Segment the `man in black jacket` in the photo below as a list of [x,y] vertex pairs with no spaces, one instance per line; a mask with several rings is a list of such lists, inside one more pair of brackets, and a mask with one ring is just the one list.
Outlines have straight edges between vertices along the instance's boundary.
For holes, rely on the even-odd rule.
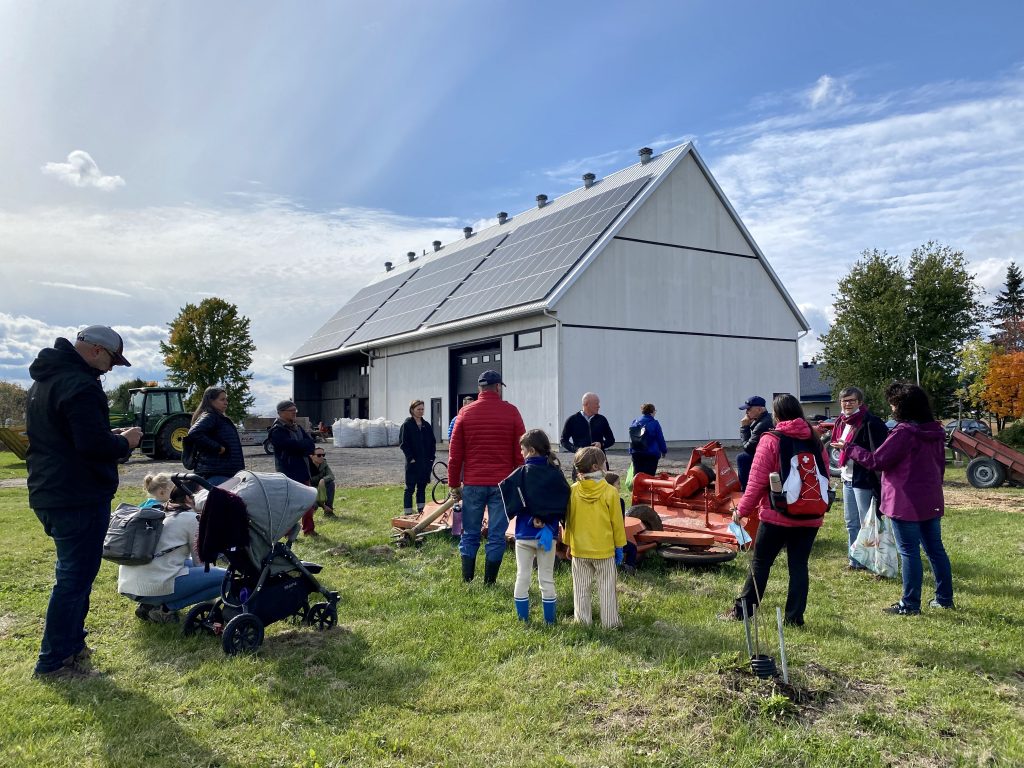
[[[606,452],[615,442],[614,435],[606,418],[600,414],[600,400],[597,394],[590,392],[583,395],[581,411],[575,413],[565,421],[559,442],[565,451],[574,453],[581,448],[593,446]],[[573,480],[577,476],[573,467]]]
[[767,410],[765,399],[759,396],[752,396],[738,408],[746,413],[740,422],[741,444],[742,450],[736,460],[738,478],[742,490],[746,488],[753,457],[760,439],[764,433],[771,430],[774,426],[772,416]]
[[116,365],[131,366],[123,356],[123,341],[117,333],[107,326],[90,326],[78,333],[75,343],[59,337],[52,348],[43,349],[28,369],[33,380],[27,411],[27,432],[30,442],[27,456],[29,503],[56,547],[56,580],[52,588],[35,676],[43,678],[83,677],[93,675],[84,627],[92,586],[100,568],[103,542],[109,525],[111,503],[118,486],[117,462],[137,447],[143,435],[138,427],[110,430],[108,401],[98,378]]
[[[269,431],[269,438],[273,446],[276,470],[297,482],[309,485],[311,476],[307,457],[315,451],[315,442],[297,422],[298,411],[294,401],[284,399],[277,404],[277,419]],[[302,532],[308,536],[317,536],[314,526],[313,513],[316,507],[315,503],[302,517]]]

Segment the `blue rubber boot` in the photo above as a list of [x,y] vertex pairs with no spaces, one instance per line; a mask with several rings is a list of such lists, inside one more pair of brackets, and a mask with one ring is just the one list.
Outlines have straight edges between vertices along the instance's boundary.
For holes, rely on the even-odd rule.
[[549,625],[554,625],[556,622],[556,600],[552,599],[551,600],[545,599],[542,602],[544,618],[545,622]]
[[514,598],[515,607],[518,618],[524,622],[529,622],[529,614],[530,608],[529,597],[525,598]]

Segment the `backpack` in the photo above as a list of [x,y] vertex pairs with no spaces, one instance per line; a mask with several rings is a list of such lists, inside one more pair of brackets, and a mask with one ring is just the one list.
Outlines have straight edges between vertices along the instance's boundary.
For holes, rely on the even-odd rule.
[[769,491],[769,502],[772,509],[783,516],[799,519],[823,518],[835,499],[835,493],[829,486],[828,471],[821,454],[820,443],[812,437],[806,440],[794,439],[775,430],[768,433],[776,435],[779,441],[779,472],[782,482],[782,492]]
[[645,425],[629,426],[630,447],[633,453],[648,453],[646,437],[647,430]]
[[194,441],[190,436],[186,435],[183,439],[182,443],[181,462],[184,468],[191,471],[196,469],[199,453]]
[[157,548],[164,524],[165,512],[162,507],[141,508],[131,505],[122,503],[113,512],[103,544],[102,558],[121,565],[141,565],[149,563],[155,558],[172,551],[175,547],[158,552]]

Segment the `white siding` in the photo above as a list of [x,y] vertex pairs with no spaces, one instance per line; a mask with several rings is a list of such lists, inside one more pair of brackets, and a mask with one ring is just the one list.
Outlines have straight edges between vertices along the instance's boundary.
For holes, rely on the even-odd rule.
[[740,405],[751,395],[760,395],[770,402],[775,393],[798,391],[799,381],[796,366],[796,342],[714,338],[620,331],[562,328],[564,350],[562,419],[580,408],[580,396],[589,389],[601,396],[601,413],[607,417],[619,444],[628,441],[627,425],[638,416],[643,402],[653,402],[668,441],[705,442],[712,439],[734,442],[739,438]]

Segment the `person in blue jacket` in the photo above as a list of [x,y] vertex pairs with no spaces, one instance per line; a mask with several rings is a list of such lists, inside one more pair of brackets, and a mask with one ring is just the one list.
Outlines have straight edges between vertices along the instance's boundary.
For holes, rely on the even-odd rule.
[[194,471],[215,485],[219,485],[246,467],[238,430],[233,422],[227,417],[228,397],[226,390],[215,385],[205,389],[200,403],[193,415],[188,437],[194,443],[198,454]]
[[632,422],[629,429],[630,437],[630,452],[635,475],[642,472],[649,475],[656,475],[659,461],[667,455],[667,446],[660,423],[654,417],[656,409],[653,403],[644,403],[641,407],[641,416]]
[[558,539],[558,527],[565,519],[571,491],[552,449],[549,438],[542,429],[530,429],[520,438],[520,447],[525,464],[512,472],[498,487],[501,494],[508,520],[516,519],[515,542],[517,572],[514,590],[514,604],[518,618],[525,622],[529,621],[529,590],[532,578],[533,563],[536,558],[544,620],[550,626],[556,622],[556,595],[553,574],[556,553],[554,543]]

